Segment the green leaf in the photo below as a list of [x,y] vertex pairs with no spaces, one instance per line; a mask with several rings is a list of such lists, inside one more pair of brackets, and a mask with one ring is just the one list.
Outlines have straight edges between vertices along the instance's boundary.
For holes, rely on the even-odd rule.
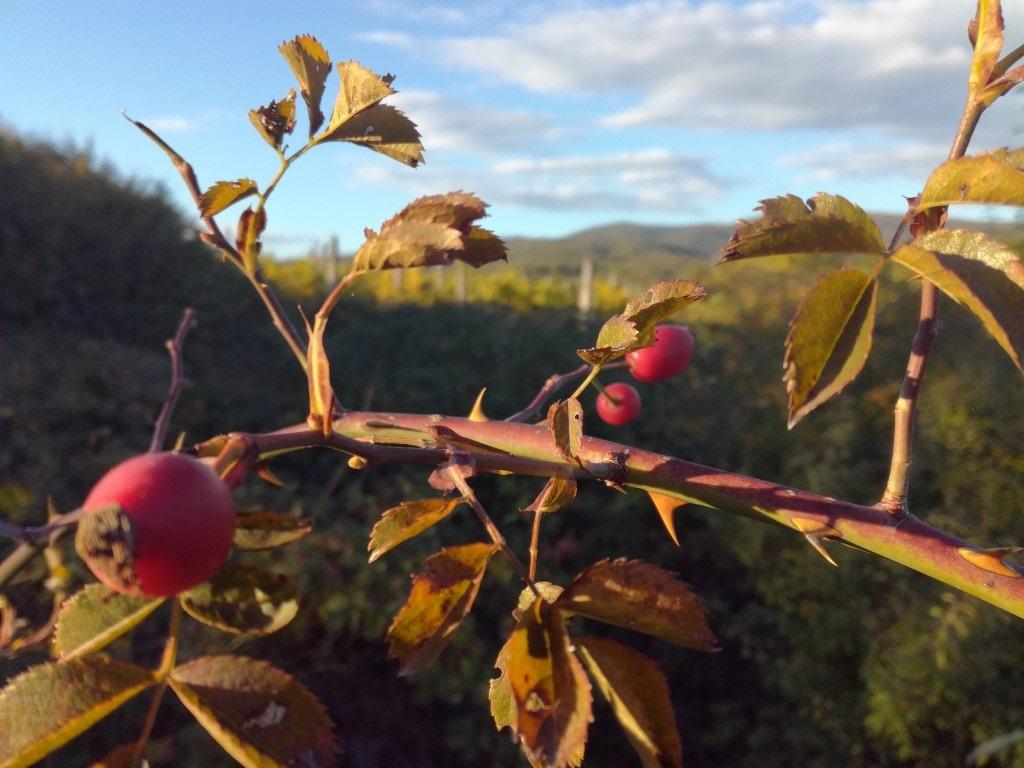
[[289,515],[267,511],[242,512],[237,516],[234,537],[234,547],[245,551],[270,549],[284,546],[302,539],[313,530],[313,520],[303,517],[299,518]]
[[129,631],[151,614],[164,600],[158,599],[134,597],[114,592],[100,584],[90,584],[65,601],[61,607],[54,632],[53,646],[54,654],[64,660],[93,653]]
[[330,60],[326,51],[315,37],[308,35],[301,35],[280,45],[279,50],[284,57],[299,83],[301,92],[307,107],[309,118],[309,136],[312,137],[325,120],[321,108],[321,103],[327,78],[331,68]]
[[213,656],[200,658],[176,667],[169,678],[170,686],[204,729],[236,760],[247,768],[272,768],[276,766],[315,766],[327,768],[336,764],[337,749],[330,721],[321,703],[304,687],[287,674],[263,661],[235,656]]
[[574,398],[555,402],[549,409],[548,420],[556,448],[567,461],[577,463],[582,444],[583,430],[583,408],[578,399]]
[[654,662],[644,655],[614,641],[602,638],[588,637],[576,641],[592,678],[612,706],[616,717],[639,756],[643,768],[682,768],[682,748],[668,686],[664,676]]
[[880,230],[874,221],[864,210],[842,197],[819,193],[805,203],[800,198],[790,195],[763,200],[757,210],[761,212],[761,217],[753,221],[739,219],[729,242],[723,250],[721,262],[729,262],[741,259],[766,256],[809,254],[884,254],[885,247]]
[[568,505],[575,499],[577,492],[577,481],[570,475],[556,475],[548,480],[543,489],[525,511],[529,512],[552,513],[558,511]]
[[870,352],[876,311],[877,281],[859,270],[843,268],[826,275],[808,293],[793,316],[785,343],[784,376],[788,394],[788,425],[791,429],[803,417],[851,383],[862,370]]
[[386,510],[371,532],[368,548],[370,553],[369,563],[375,562],[378,558],[403,542],[417,535],[446,517],[464,501],[460,498],[430,498],[419,500],[402,502],[398,506]]
[[1024,206],[1024,148],[1011,149],[1003,148],[989,153],[950,160],[939,166],[929,177],[917,202],[917,210],[962,203]]
[[356,114],[376,105],[383,99],[396,92],[389,86],[394,79],[390,74],[382,77],[355,61],[350,60],[341,62],[336,65],[340,81],[340,85],[330,121],[324,135],[330,135],[336,128]]
[[290,88],[285,98],[280,101],[272,101],[267,105],[249,111],[249,119],[266,142],[274,149],[280,149],[284,136],[292,133],[296,124],[296,92]]
[[612,317],[601,327],[594,348],[578,350],[578,355],[585,361],[593,365],[599,365],[609,362],[630,352],[653,343],[653,330],[656,325],[695,301],[702,299],[705,295],[703,287],[697,281],[674,279],[659,282],[652,285],[642,294],[630,300],[621,314]]
[[243,178],[235,181],[218,181],[201,195],[199,207],[200,215],[205,218],[216,215],[237,202],[258,193],[257,183],[253,179]]
[[980,93],[990,80],[1004,43],[1004,26],[1000,0],[978,0],[976,15],[970,25],[970,33],[974,46],[974,51],[969,78],[969,92],[972,97]]
[[492,714],[499,729],[508,726],[514,730],[528,758],[532,763],[555,768],[577,765],[592,717],[591,685],[578,659],[573,655],[561,612],[543,600],[537,600],[522,616],[497,658],[496,667],[502,674],[490,686]]
[[86,730],[127,701],[155,683],[155,679],[149,671],[133,665],[107,659],[87,657],[55,663],[37,665],[13,679],[0,693],[0,767],[5,768],[19,768],[32,765]]
[[344,141],[360,145],[389,157],[411,167],[415,167],[423,162],[423,148],[420,135],[415,124],[401,111],[389,105],[375,105],[346,120],[317,139],[317,142]]
[[656,636],[664,640],[686,647],[704,651],[717,651],[717,642],[709,627],[703,606],[692,588],[661,568],[642,561],[622,559],[602,560],[580,573],[554,604],[582,616]]
[[976,315],[1017,367],[1024,373],[1024,265],[1012,250],[980,233],[963,230],[940,230],[926,235],[898,249],[892,256],[892,260],[914,271]]
[[388,629],[389,657],[400,660],[399,675],[408,675],[425,669],[439,656],[471,608],[479,589],[488,563],[498,547],[491,543],[474,543],[444,549],[424,561],[420,571],[413,576],[411,593]]
[[286,576],[254,566],[232,563],[228,563],[209,581],[180,595],[182,607],[198,621],[227,632],[261,635],[272,634],[288,624],[298,612],[298,592],[293,582]]

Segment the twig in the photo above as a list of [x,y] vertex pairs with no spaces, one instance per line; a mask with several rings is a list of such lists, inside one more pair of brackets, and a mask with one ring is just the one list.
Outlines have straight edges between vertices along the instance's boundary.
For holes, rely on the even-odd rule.
[[530,558],[529,571],[529,577],[531,581],[535,581],[537,563],[539,551],[539,541],[541,522],[544,513],[538,508],[534,513],[529,551]]
[[[62,536],[64,530],[76,524],[81,516],[83,510],[79,508],[58,517],[44,525],[29,527],[19,526],[0,520],[0,536],[22,542],[23,545],[35,548],[53,534],[60,533]],[[3,577],[5,561],[0,566],[0,584],[5,583]],[[12,557],[17,553],[16,549],[8,558]]]
[[181,392],[186,383],[181,356],[185,338],[195,324],[196,312],[191,308],[186,308],[183,313],[175,335],[165,343],[171,362],[171,377],[167,395],[155,424],[148,452],[155,452],[160,451],[165,441],[170,419],[175,408]]
[[[523,409],[504,419],[504,421],[525,423],[537,420],[543,415],[545,404],[561,390],[581,379],[591,372],[592,365],[584,364],[574,370],[561,374],[556,374],[549,377],[532,401]],[[602,370],[610,370],[628,367],[624,361],[603,365]]]
[[472,507],[487,531],[490,538],[501,550],[503,554],[524,581],[534,593],[537,598],[541,597],[532,576],[512,551],[504,537],[475,495],[473,491],[466,481],[458,467],[449,466],[447,471],[453,483],[464,499]]
[[155,724],[157,714],[168,684],[168,678],[172,670],[176,659],[178,638],[181,621],[181,606],[179,600],[173,600],[171,618],[167,641],[158,672],[160,679],[155,690],[148,709],[142,730],[136,744],[130,765],[131,768],[138,768],[141,764]]

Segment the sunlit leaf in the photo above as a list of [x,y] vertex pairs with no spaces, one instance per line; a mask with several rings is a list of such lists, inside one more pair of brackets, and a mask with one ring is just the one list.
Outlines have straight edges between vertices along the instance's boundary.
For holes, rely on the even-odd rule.
[[1001,4],[999,0],[978,0],[977,13],[971,24],[972,39],[974,44],[974,51],[968,84],[970,95],[978,94],[988,84],[1004,43],[1004,24],[1001,11]]
[[505,242],[491,231],[485,228],[474,226],[463,238],[463,248],[455,256],[458,260],[475,268],[498,261],[507,261],[507,246]]
[[437,658],[472,607],[488,563],[499,547],[490,543],[474,543],[445,549],[424,561],[419,572],[413,576],[412,587],[408,598],[396,616],[388,631],[389,657],[400,660],[400,675],[408,675],[425,669]]
[[583,428],[583,411],[581,403],[575,397],[564,400],[558,401],[549,408],[548,421],[555,445],[561,455],[568,461],[576,463],[582,446]]
[[672,574],[654,565],[638,560],[617,559],[600,561],[579,574],[554,604],[574,613],[603,622],[646,633],[685,647],[706,651],[717,650],[717,642],[708,625],[703,605],[690,586],[677,580]]
[[415,124],[403,112],[389,105],[375,105],[349,118],[335,128],[329,130],[317,141],[345,141],[363,146],[376,152],[383,154],[411,167],[415,167],[423,162],[423,148],[420,135]]
[[293,582],[286,576],[254,566],[229,562],[209,581],[182,594],[180,598],[182,606],[191,616],[204,623],[227,632],[264,635],[278,631],[294,618],[298,610],[298,592]]
[[201,217],[207,217],[216,215],[237,202],[258,193],[257,183],[253,179],[243,178],[235,181],[218,181],[203,193],[200,199],[199,209]]
[[275,766],[313,766],[328,768],[336,763],[337,750],[330,720],[320,702],[304,687],[287,674],[260,660],[234,656],[213,656],[200,658],[176,667],[169,678],[170,686],[207,732],[237,761],[248,768],[271,768]]
[[412,501],[404,501],[397,506],[386,510],[371,532],[368,546],[370,563],[374,562],[384,554],[403,542],[417,535],[449,515],[463,500],[459,498],[430,498]]
[[[512,615],[515,621],[519,622],[523,614],[530,609],[538,597],[530,587],[526,587],[520,591],[516,609],[513,610]],[[555,603],[564,590],[561,586],[547,581],[539,581],[534,584],[542,599],[549,603]]]
[[248,208],[240,215],[236,229],[236,238],[235,242],[236,248],[241,255],[246,270],[251,273],[256,269],[257,259],[261,251],[260,237],[265,229],[266,225],[266,211],[262,208],[255,210]]
[[870,351],[874,326],[877,294],[877,281],[859,270],[844,268],[830,273],[820,280],[805,297],[792,318],[785,345],[784,375],[788,396],[789,428],[793,426],[808,413],[845,388],[862,370]]
[[962,230],[941,230],[924,236],[896,251],[891,259],[913,270],[977,316],[1018,368],[1024,372],[1024,265],[1012,250],[980,233]]
[[989,153],[950,160],[939,166],[928,179],[917,203],[917,210],[954,204],[990,204],[1024,206],[1024,148],[1011,149],[1003,148]]
[[84,657],[61,662],[37,665],[13,679],[0,693],[0,765],[4,768],[19,768],[30,766],[83,732],[127,701],[155,683],[155,679],[149,671],[127,663],[95,657]]
[[63,659],[86,655],[97,651],[132,629],[152,613],[164,600],[130,596],[114,592],[100,584],[90,584],[65,601],[58,614],[53,641],[54,654]]
[[643,345],[636,324],[622,315],[614,315],[605,322],[600,330],[594,347],[576,351],[578,356],[586,362],[592,365],[601,365],[614,360]]
[[394,78],[389,75],[382,77],[355,61],[350,60],[337,63],[340,84],[333,111],[325,134],[329,134],[338,126],[356,114],[376,105],[383,99],[396,92],[389,86]]
[[602,638],[588,637],[579,639],[577,643],[592,678],[612,706],[615,715],[640,758],[644,768],[682,768],[682,749],[669,689],[664,676],[655,663],[646,656],[614,641]]
[[535,764],[557,768],[575,764],[585,742],[592,713],[591,687],[582,666],[573,653],[560,610],[542,600],[537,600],[522,616],[497,658],[496,667],[502,675],[491,683],[491,710],[498,728],[509,726],[513,729],[529,759]]
[[298,541],[310,533],[314,527],[311,518],[299,517],[268,511],[241,512],[237,517],[234,536],[234,547],[240,550],[262,550],[276,548]]
[[301,35],[280,45],[279,50],[284,57],[299,83],[301,92],[307,107],[309,118],[309,134],[311,138],[324,121],[321,104],[327,78],[331,68],[329,56],[317,39],[310,35]]
[[324,344],[324,335],[327,323],[327,316],[318,312],[311,328],[307,322],[308,343],[307,350],[307,375],[309,399],[309,411],[308,422],[314,429],[318,429],[325,437],[332,434],[334,413],[334,394],[330,377],[330,363]]
[[249,111],[249,119],[266,142],[275,149],[280,149],[284,136],[292,133],[296,124],[296,94],[293,89],[289,89],[288,94],[279,101],[272,100],[269,104]]
[[555,512],[565,507],[575,499],[577,491],[577,481],[570,475],[557,475],[550,478],[538,495],[525,511],[530,512],[550,513]]
[[761,215],[757,220],[739,220],[728,243],[722,252],[721,262],[764,256],[810,254],[882,254],[886,250],[881,233],[876,223],[864,210],[842,197],[819,193],[805,203],[799,197],[788,195],[761,201],[759,208]]
[[[394,220],[419,221],[454,228],[465,234],[469,233],[475,221],[486,216],[487,204],[475,194],[457,191],[444,194],[425,196],[416,199],[395,216]],[[385,222],[384,229],[389,225]]]

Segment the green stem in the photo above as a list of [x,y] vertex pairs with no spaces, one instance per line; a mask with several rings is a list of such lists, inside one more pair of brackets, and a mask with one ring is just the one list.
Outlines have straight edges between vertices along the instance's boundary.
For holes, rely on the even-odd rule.
[[601,365],[594,365],[588,374],[572,394],[569,399],[573,399],[578,398],[591,382],[595,380],[602,367]]
[[168,680],[176,661],[178,638],[180,631],[182,610],[179,600],[173,600],[172,604],[170,624],[167,641],[157,673],[159,681],[151,699],[142,730],[137,741],[130,766],[134,768],[141,766],[145,752],[152,734],[160,704],[168,686]]

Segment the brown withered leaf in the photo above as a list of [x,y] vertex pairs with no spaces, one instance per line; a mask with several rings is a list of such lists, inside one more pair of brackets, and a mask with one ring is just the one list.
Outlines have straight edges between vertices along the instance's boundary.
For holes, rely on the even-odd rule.
[[474,226],[467,235],[463,236],[463,249],[455,255],[458,260],[471,266],[477,268],[496,261],[507,261],[507,246],[505,242],[491,231],[485,228]]
[[668,686],[664,676],[656,664],[648,657],[612,640],[594,637],[580,638],[577,643],[592,678],[612,706],[615,715],[641,760],[643,768],[682,768],[682,748]]
[[474,543],[444,549],[424,561],[420,571],[413,576],[410,594],[388,629],[389,650],[388,657],[400,660],[399,675],[408,675],[424,670],[439,656],[471,608],[479,589],[489,560],[498,549],[494,543]]
[[842,197],[819,193],[805,203],[794,194],[763,200],[758,209],[762,217],[752,221],[742,219],[737,222],[730,240],[722,252],[721,263],[747,258],[782,255],[817,254],[866,254],[881,255],[886,251],[881,233],[876,223],[863,209]]
[[360,145],[389,157],[411,167],[415,167],[423,162],[423,148],[420,135],[415,124],[403,112],[392,106],[378,104],[350,117],[333,128],[329,128],[322,136],[318,137],[318,142],[337,141],[344,141]]
[[234,181],[218,181],[203,193],[200,199],[199,210],[200,216],[204,218],[214,216],[218,214],[235,203],[258,193],[258,185],[253,179],[244,178]]
[[340,84],[333,111],[325,134],[329,134],[336,128],[353,116],[377,104],[383,99],[396,92],[390,86],[394,79],[390,74],[382,77],[355,61],[349,60],[340,62],[336,65],[339,77]]
[[575,499],[577,492],[577,482],[573,477],[566,475],[557,475],[550,478],[533,502],[526,508],[525,512],[554,513],[568,505]]
[[265,210],[260,208],[257,212],[250,208],[244,211],[239,218],[236,230],[236,248],[242,256],[244,265],[248,271],[252,272],[256,266],[256,260],[261,251],[261,244],[259,239],[266,226],[266,215]]
[[703,605],[690,586],[677,580],[672,574],[648,562],[624,559],[602,560],[580,573],[556,601],[556,605],[581,616],[653,635],[681,646],[704,651],[717,650],[717,642],[708,625]]
[[459,498],[429,498],[411,501],[403,501],[397,506],[386,510],[371,531],[368,547],[369,553],[369,563],[373,563],[383,555],[405,541],[415,536],[448,516],[463,500]]
[[557,401],[550,406],[548,413],[549,426],[556,447],[561,455],[568,461],[575,463],[580,462],[578,457],[582,446],[583,428],[583,408],[578,398],[570,398],[566,400]]
[[529,760],[534,764],[552,768],[577,765],[592,717],[592,699],[590,683],[579,661],[572,652],[561,611],[543,600],[536,600],[523,615],[499,654],[495,665],[502,675],[490,684],[491,709],[497,726],[513,728]]
[[379,234],[369,230],[366,234],[366,239],[355,255],[353,265],[354,270],[376,270],[440,265],[450,263],[463,247],[462,237],[458,230],[441,225],[415,221],[397,221]]
[[324,119],[321,104],[327,78],[331,69],[330,59],[327,52],[315,37],[309,35],[299,35],[292,40],[284,42],[279,46],[279,50],[284,57],[299,83],[302,96],[306,104],[309,117],[309,137],[313,136],[323,123]]
[[[452,193],[424,196],[416,199],[395,216],[393,220],[418,221],[442,225],[459,230],[464,235],[469,234],[474,222],[486,216],[487,204],[475,194],[458,191]],[[383,228],[388,226],[387,221]]]
[[328,436],[332,433],[334,413],[334,394],[330,379],[330,368],[329,361],[324,345],[324,334],[328,318],[318,314],[311,329],[306,322],[308,336],[307,363],[307,375],[310,404],[308,422],[313,428],[320,430],[323,435]]
[[269,104],[249,111],[249,118],[256,129],[267,143],[274,149],[280,149],[284,136],[292,133],[296,124],[296,94],[294,89],[289,89],[288,94],[279,101],[272,100]]
[[313,522],[310,518],[300,517],[269,511],[259,510],[238,513],[234,536],[234,547],[242,551],[262,550],[276,548],[298,541],[310,533],[313,528]]
[[805,297],[793,316],[785,343],[784,376],[788,397],[788,426],[792,429],[800,419],[842,390],[853,381],[863,368],[870,352],[875,319],[877,280],[857,269],[841,268],[830,273],[820,280]]

